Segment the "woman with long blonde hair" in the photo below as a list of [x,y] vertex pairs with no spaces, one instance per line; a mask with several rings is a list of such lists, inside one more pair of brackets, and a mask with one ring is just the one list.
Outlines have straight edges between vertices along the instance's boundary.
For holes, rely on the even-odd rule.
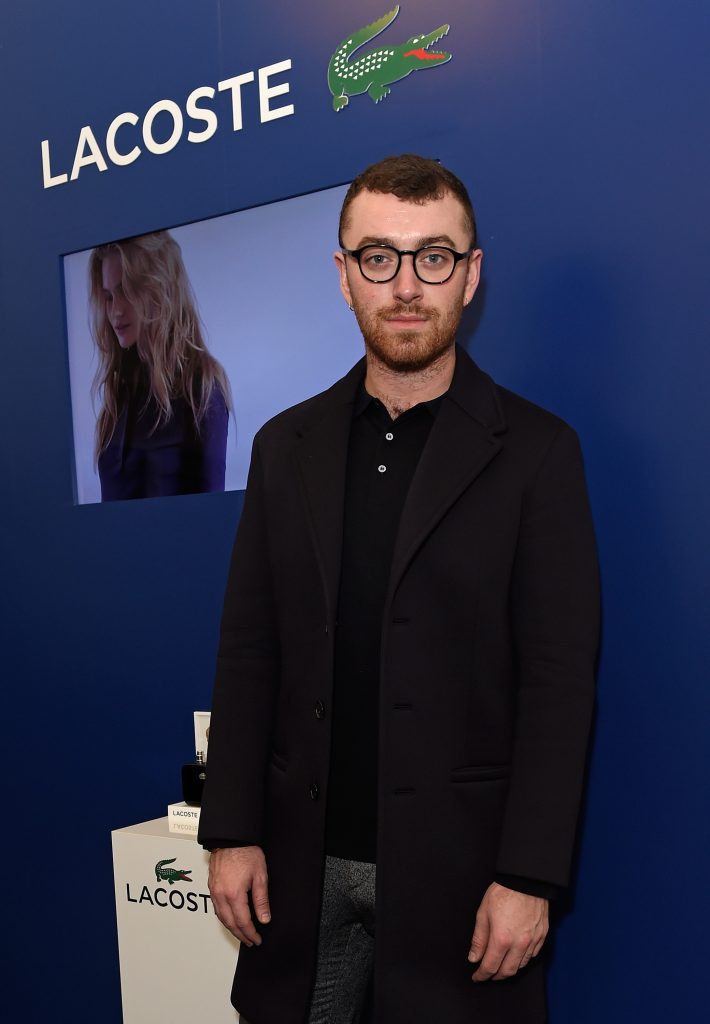
[[96,428],[95,454],[101,485],[102,501],[224,490],[227,429],[231,405],[230,386],[223,368],[207,349],[179,246],[166,230],[101,245],[92,251],[89,264],[90,302],[93,334],[100,358],[93,386],[101,402]]

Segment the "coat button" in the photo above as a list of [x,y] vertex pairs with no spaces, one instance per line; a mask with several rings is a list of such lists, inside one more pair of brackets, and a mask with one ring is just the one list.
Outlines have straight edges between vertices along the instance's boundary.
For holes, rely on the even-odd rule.
[[318,799],[319,793],[319,788],[318,784],[314,782],[310,785],[309,792],[310,798],[314,801]]
[[319,699],[315,704],[315,714],[317,719],[323,719],[325,716],[325,707],[324,703]]

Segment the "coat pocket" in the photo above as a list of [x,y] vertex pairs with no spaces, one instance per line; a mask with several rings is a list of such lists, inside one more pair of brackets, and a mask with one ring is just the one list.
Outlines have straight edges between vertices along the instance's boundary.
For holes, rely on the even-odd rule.
[[454,783],[462,783],[482,781],[489,781],[508,778],[510,774],[510,764],[502,764],[500,765],[483,765],[459,767],[452,770],[450,774],[450,781]]

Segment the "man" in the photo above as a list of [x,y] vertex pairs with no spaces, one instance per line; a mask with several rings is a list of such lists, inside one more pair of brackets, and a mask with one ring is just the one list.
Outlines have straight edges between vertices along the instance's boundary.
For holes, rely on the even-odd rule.
[[200,838],[211,852],[210,886],[216,913],[242,942],[232,1000],[249,1024],[337,1024],[358,1020],[371,976],[374,1017],[379,1024],[539,1024],[546,1019],[541,953],[548,926],[548,898],[567,883],[591,711],[598,607],[594,542],[576,436],[562,421],[494,384],[455,343],[456,328],[479,283],[481,260],[471,202],[460,180],[433,161],[405,155],[374,164],[354,181],[343,204],[337,262],[342,293],[357,317],[367,356],[331,389],[274,418],[257,435],[225,600]]

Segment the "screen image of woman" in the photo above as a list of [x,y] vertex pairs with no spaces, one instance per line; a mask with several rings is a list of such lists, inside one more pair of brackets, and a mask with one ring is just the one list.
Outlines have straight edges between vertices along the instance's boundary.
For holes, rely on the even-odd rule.
[[208,352],[179,246],[166,230],[102,245],[92,251],[89,263],[91,326],[99,357],[94,386],[101,403],[96,425],[95,453],[103,501],[107,501],[224,490],[226,448],[231,395],[228,379],[220,363]]

